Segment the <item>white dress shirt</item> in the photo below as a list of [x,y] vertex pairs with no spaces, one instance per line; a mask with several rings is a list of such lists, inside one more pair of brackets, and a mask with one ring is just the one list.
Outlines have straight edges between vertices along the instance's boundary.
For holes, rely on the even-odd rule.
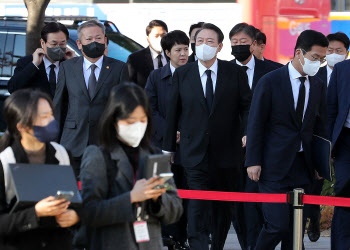
[[[84,77],[87,89],[88,89],[88,86],[89,78],[91,74],[91,69],[90,67],[93,63],[92,63],[84,57],[83,68]],[[103,60],[104,56],[102,56],[98,61],[94,63],[96,65],[95,71],[94,71],[96,79],[96,82],[98,82],[99,76],[102,68]]]
[[[152,59],[153,61],[154,69],[158,69],[159,68],[158,63],[158,58],[157,58],[159,54],[150,47],[149,46],[151,53]],[[167,63],[167,62],[164,52],[161,52],[161,56],[162,56],[161,60],[163,64],[164,67]]]
[[169,62],[170,66],[170,68],[172,75],[173,75],[176,68],[172,66],[171,62]]
[[253,80],[254,76],[255,60],[254,56],[252,56],[249,62],[245,65],[244,65],[236,59],[236,63],[241,66],[247,66],[248,68],[246,72],[248,77],[248,82],[251,89],[252,89]]
[[44,56],[43,59],[44,64],[46,73],[47,75],[48,80],[49,80],[49,76],[51,68],[50,67],[53,63],[56,67],[54,69],[56,77],[56,85],[58,80],[59,65],[59,61],[52,63],[45,57],[47,56]]
[[327,66],[327,88],[328,86],[330,81],[331,75],[333,70],[327,65],[326,68]]
[[[301,83],[301,82],[299,79],[299,77],[303,77],[302,76],[294,67],[291,62],[290,62],[288,66],[289,73],[291,85],[292,85],[292,89],[294,101],[294,107],[296,110],[299,95],[299,91]],[[304,105],[303,120],[304,118],[305,112],[307,108],[309,98],[310,88],[310,83],[307,75],[306,74],[306,79],[304,83],[305,87],[305,101]],[[299,152],[303,151],[303,149],[302,144]]]
[[[207,69],[198,59],[199,76],[200,75],[202,85],[203,89],[204,97],[206,93],[206,88],[207,74],[205,73]],[[218,60],[216,59],[213,65],[209,68],[211,71],[211,75],[213,86],[213,92],[215,95],[216,84],[218,68]]]

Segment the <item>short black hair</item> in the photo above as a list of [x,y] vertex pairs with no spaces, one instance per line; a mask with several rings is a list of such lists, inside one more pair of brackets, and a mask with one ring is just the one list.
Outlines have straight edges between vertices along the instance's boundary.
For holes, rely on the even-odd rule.
[[152,129],[152,112],[148,97],[145,92],[144,89],[134,83],[125,82],[116,86],[111,89],[107,103],[104,112],[103,112],[99,121],[98,137],[98,141],[100,146],[107,150],[112,150],[114,146],[118,143],[117,137],[118,133],[114,125],[120,120],[127,119],[137,106],[141,106],[144,110],[146,114],[148,119],[148,123],[146,131],[143,138],[140,143],[140,146],[144,148],[151,148],[151,144],[150,140]]
[[197,31],[195,35],[195,42],[197,37],[197,36],[199,32],[205,29],[207,29],[212,30],[216,32],[218,36],[218,42],[221,43],[222,43],[224,39],[224,35],[220,28],[213,24],[209,23],[204,23],[200,30]]
[[309,52],[312,48],[312,46],[316,46],[315,45],[323,47],[328,47],[329,43],[325,35],[320,32],[313,30],[304,30],[299,36],[297,40],[296,45],[294,50],[294,54],[297,49],[304,49],[303,53],[304,55],[304,51]]
[[176,44],[180,45],[180,44],[189,46],[189,41],[190,41],[188,37],[185,32],[179,30],[175,30],[166,34],[161,40],[161,45],[164,51],[167,50],[170,52],[173,46]]
[[148,25],[146,28],[146,35],[148,36],[151,32],[154,27],[161,27],[168,32],[168,28],[166,24],[166,23],[160,20],[152,20]]
[[231,30],[229,34],[229,38],[231,41],[232,36],[233,36],[241,32],[243,32],[251,38],[253,42],[256,40],[256,28],[253,26],[246,23],[238,23],[240,24],[236,24]]
[[265,44],[266,46],[266,35],[258,29],[256,29],[256,40],[258,45]]
[[349,49],[350,41],[348,36],[345,33],[341,32],[337,32],[335,33],[334,33],[327,35],[327,38],[329,42],[334,41],[338,41],[344,44],[344,46],[348,51]]
[[61,31],[66,35],[66,38],[67,42],[69,38],[69,34],[68,30],[65,25],[62,24],[58,22],[50,22],[43,27],[41,31],[41,37],[44,41],[46,44],[47,40],[47,37],[49,33],[55,33]]
[[202,28],[202,27],[204,23],[205,22],[199,22],[195,24],[193,24],[191,25],[189,31],[189,36],[191,36],[192,31],[195,29]]

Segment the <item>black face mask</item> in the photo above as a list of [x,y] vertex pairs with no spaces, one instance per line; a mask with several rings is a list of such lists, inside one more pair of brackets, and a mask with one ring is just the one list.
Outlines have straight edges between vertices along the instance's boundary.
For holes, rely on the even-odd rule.
[[248,59],[252,52],[250,52],[250,46],[252,45],[238,45],[234,46],[230,46],[232,47],[232,53],[231,53],[235,58],[237,60],[240,62],[243,62]]
[[195,54],[195,43],[191,43],[191,48],[193,52],[194,56]]
[[83,51],[87,57],[92,58],[97,58],[102,56],[105,50],[105,44],[100,43],[96,42],[93,42],[87,45],[82,45],[83,49]]

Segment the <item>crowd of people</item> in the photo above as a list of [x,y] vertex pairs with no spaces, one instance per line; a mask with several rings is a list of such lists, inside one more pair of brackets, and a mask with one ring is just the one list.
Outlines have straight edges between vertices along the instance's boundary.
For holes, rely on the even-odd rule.
[[[255,27],[246,23],[236,24],[228,34],[232,49],[233,61],[226,61],[216,58],[223,45],[224,35],[220,28],[210,23],[199,22],[190,26],[188,35],[180,30],[168,31],[167,25],[161,20],[152,20],[146,28],[148,47],[131,54],[126,63],[108,57],[107,38],[104,25],[93,19],[79,25],[77,44],[83,55],[78,57],[67,46],[69,32],[63,24],[56,22],[47,23],[41,32],[41,46],[33,54],[20,59],[8,86],[11,96],[5,101],[4,116],[8,127],[0,142],[0,249],[162,249],[164,242],[170,249],[223,250],[231,224],[235,229],[241,249],[272,250],[280,243],[283,250],[293,249],[293,209],[289,204],[269,203],[246,203],[197,200],[180,200],[176,190],[154,187],[164,184],[164,180],[157,177],[145,179],[140,176],[146,156],[161,153],[171,155],[171,169],[174,174],[172,182],[181,189],[259,193],[285,193],[301,187],[308,194],[320,195],[324,179],[316,172],[312,154],[313,134],[332,141],[336,180],[335,189],[336,195],[349,188],[350,170],[350,128],[349,101],[350,87],[346,84],[348,64],[349,37],[341,32],[325,35],[311,29],[300,33],[295,46],[293,59],[286,65],[266,59],[264,55],[267,39],[265,34]],[[76,178],[81,182],[82,208],[72,208],[69,201],[50,196],[27,208],[11,213],[16,197],[9,170],[10,163],[51,164],[72,165]],[[332,223],[331,249],[350,249],[350,216],[348,208],[336,207]],[[317,241],[320,236],[320,206],[305,206],[304,227],[309,217],[308,235],[311,241]]]

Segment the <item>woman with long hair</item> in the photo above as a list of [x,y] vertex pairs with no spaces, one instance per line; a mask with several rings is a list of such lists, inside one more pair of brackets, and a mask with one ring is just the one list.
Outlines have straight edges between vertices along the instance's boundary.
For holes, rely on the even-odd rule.
[[6,99],[4,107],[4,114],[5,120],[8,126],[6,131],[0,142],[0,249],[22,250],[53,249],[53,250],[72,249],[72,237],[71,232],[66,228],[76,224],[79,220],[79,216],[75,211],[69,208],[69,202],[62,199],[55,199],[55,197],[50,196],[38,202],[33,206],[10,213],[10,212],[16,201],[15,188],[10,176],[9,164],[19,163],[42,164],[51,164],[70,165],[70,158],[68,153],[63,146],[53,142],[58,135],[59,131],[58,125],[53,116],[52,106],[52,101],[48,95],[42,92],[34,90],[25,89],[14,92],[11,96]]
[[[104,250],[121,249],[146,249],[159,250],[163,248],[160,223],[168,224],[173,223],[179,219],[182,213],[181,200],[178,196],[176,190],[168,191],[164,188],[158,189],[152,189],[156,186],[164,184],[164,181],[155,177],[148,179],[141,179],[138,173],[142,172],[144,158],[148,155],[156,153],[150,144],[151,122],[151,111],[147,96],[143,90],[134,84],[123,84],[112,89],[106,108],[100,120],[99,135],[100,147],[90,145],[86,150],[82,159],[81,174],[84,217],[83,221],[87,226],[89,244],[88,249]],[[134,237],[137,230],[133,225],[136,221],[147,223],[145,227],[149,234],[149,239],[144,239],[142,243]]]

